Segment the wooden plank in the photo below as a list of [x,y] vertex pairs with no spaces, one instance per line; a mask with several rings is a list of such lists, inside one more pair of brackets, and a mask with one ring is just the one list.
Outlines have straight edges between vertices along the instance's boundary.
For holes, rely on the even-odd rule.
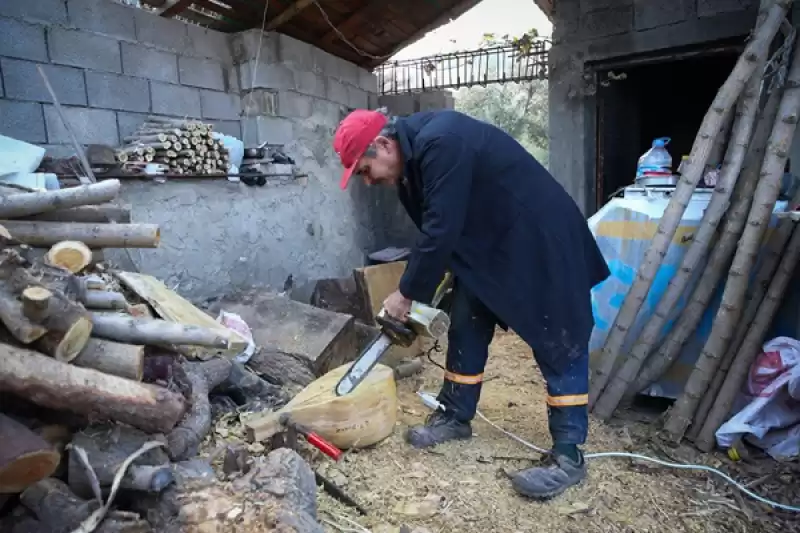
[[[238,334],[222,325],[213,318],[167,287],[160,280],[148,275],[129,272],[118,271],[113,273],[122,284],[135,293],[153,307],[156,313],[166,320],[182,324],[201,326],[216,331],[231,339],[231,347],[224,353],[228,356],[235,356],[247,347],[247,341]],[[212,354],[211,350],[193,346],[186,349],[198,359],[206,359]]]
[[177,2],[160,13],[160,16],[165,17],[172,17],[176,15],[179,15],[190,6],[193,2],[193,0],[178,0]]
[[248,293],[228,296],[215,303],[213,309],[219,309],[238,314],[250,327],[255,342],[258,348],[264,350],[275,350],[289,354],[304,361],[317,377],[332,369],[352,360],[358,355],[358,341],[355,330],[353,316],[317,308],[313,306],[292,300],[287,297],[261,290],[255,290]]
[[[353,273],[358,293],[363,302],[364,307],[373,325],[377,325],[374,318],[382,308],[383,301],[398,288],[400,280],[406,268],[406,261],[393,262],[354,269]],[[405,348],[398,346],[392,346],[382,361],[391,367],[403,360],[418,356],[421,350],[421,345],[418,338],[411,346]]]
[[312,4],[314,0],[296,0],[293,4],[269,21],[266,27],[267,32],[275,30],[289,21],[301,12],[307,7]]

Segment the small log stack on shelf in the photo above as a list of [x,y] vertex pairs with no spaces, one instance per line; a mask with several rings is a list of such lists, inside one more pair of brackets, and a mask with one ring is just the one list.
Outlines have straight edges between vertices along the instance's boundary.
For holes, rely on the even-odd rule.
[[123,138],[124,145],[117,150],[117,158],[124,170],[141,172],[147,164],[158,163],[170,174],[188,174],[217,175],[227,173],[229,154],[223,143],[212,136],[213,124],[192,120],[160,118],[151,116],[131,135]]

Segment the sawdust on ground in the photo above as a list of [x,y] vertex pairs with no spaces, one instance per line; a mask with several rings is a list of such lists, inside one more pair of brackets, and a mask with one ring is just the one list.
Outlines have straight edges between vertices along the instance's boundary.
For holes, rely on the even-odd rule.
[[[406,426],[422,422],[428,412],[415,393],[419,390],[438,392],[442,371],[429,363],[420,375],[399,382],[400,410],[395,434],[372,449],[348,452],[339,464],[319,464],[319,468],[368,511],[365,517],[320,491],[320,518],[329,532],[417,533],[488,532],[703,532],[786,531],[788,524],[763,513],[767,508],[744,501],[723,484],[705,474],[666,469],[623,459],[599,459],[591,462],[587,481],[554,500],[543,504],[521,498],[514,493],[505,472],[532,467],[539,455],[505,436],[481,420],[473,422],[473,440],[444,444],[431,451],[414,450],[402,441]],[[498,331],[490,350],[491,354],[479,408],[491,421],[540,446],[549,447],[544,381],[532,362],[531,350],[515,334]],[[725,468],[715,456],[680,457],[679,449],[666,456],[649,445],[651,428],[638,422],[609,426],[592,420],[587,451],[634,451],[682,461],[700,461]],[[443,362],[443,353],[433,359]]]

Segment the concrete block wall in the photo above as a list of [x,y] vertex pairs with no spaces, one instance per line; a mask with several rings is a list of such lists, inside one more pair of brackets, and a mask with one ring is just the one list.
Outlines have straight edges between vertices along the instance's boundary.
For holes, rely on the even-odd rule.
[[3,88],[0,101],[0,133],[47,146],[51,155],[66,155],[72,153],[70,142],[37,69],[40,64],[49,78],[80,143],[116,144],[135,129],[148,114],[200,118],[212,123],[222,132],[241,136],[239,88],[230,82],[235,76],[231,48],[226,35],[158,16],[108,0],[5,0],[0,3],[0,74]]
[[553,44],[550,54],[549,102],[550,171],[588,214],[594,203],[595,143],[594,98],[591,92],[586,90],[592,77],[587,64],[636,54],[649,53],[747,35],[754,25],[758,0],[750,0],[590,0],[557,0],[554,10]]

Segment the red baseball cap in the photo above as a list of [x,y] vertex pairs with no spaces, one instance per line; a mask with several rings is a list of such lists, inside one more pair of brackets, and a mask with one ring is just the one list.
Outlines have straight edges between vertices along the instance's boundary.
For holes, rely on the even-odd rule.
[[341,178],[340,185],[341,189],[346,189],[349,180],[359,160],[387,122],[387,116],[377,111],[358,109],[347,115],[340,123],[334,135],[333,147],[335,152],[339,155],[342,164],[345,168]]

